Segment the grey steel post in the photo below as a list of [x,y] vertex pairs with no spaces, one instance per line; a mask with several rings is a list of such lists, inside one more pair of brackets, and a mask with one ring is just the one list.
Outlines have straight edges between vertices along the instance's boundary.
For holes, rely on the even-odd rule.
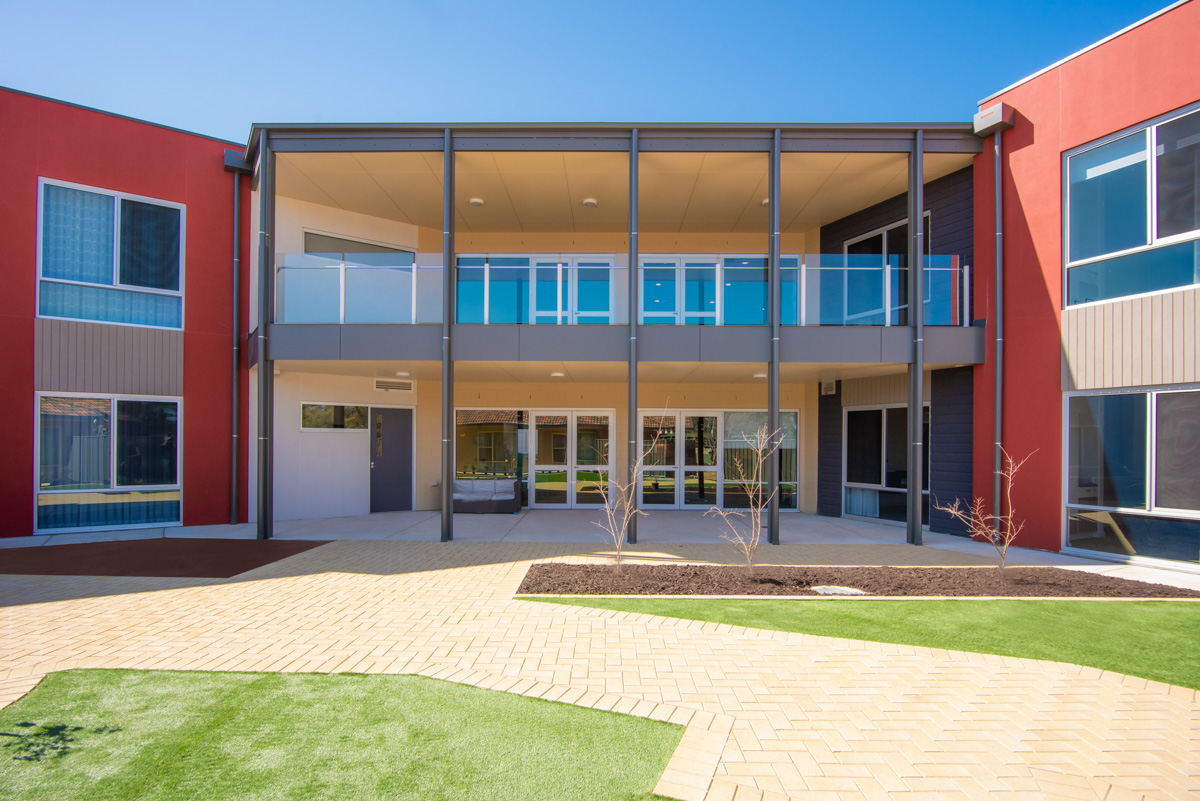
[[907,502],[907,542],[916,545],[923,545],[923,516],[922,509],[924,474],[923,414],[924,395],[923,308],[924,264],[923,131],[918,129],[914,135],[912,150],[909,161],[909,186],[908,311],[913,340],[911,362],[909,366],[908,420],[910,446],[908,455]]
[[[638,443],[639,423],[637,411],[638,407],[638,364],[637,341],[640,280],[638,266],[638,169],[639,135],[637,129],[632,129],[629,156],[629,205],[628,304],[628,316],[629,332],[627,430],[628,434],[627,469],[627,481],[634,482],[640,480],[635,471],[638,455]],[[627,542],[634,545],[637,541],[637,514],[630,517],[627,532]],[[631,502],[637,507],[637,489],[632,492]]]
[[233,229],[232,233],[233,245],[232,274],[232,332],[233,336],[232,353],[231,423],[232,439],[231,445],[230,488],[230,524],[238,524],[239,474],[239,415],[240,343],[241,339],[239,314],[240,294],[240,172],[233,170]]
[[443,300],[442,365],[442,433],[441,524],[441,542],[453,540],[453,484],[455,472],[454,457],[454,367],[452,359],[451,336],[455,304],[456,272],[454,260],[454,155],[451,129],[445,128],[444,133],[443,219]]
[[1002,129],[998,129],[993,136],[995,196],[995,312],[994,329],[995,333],[994,422],[993,485],[993,530],[998,533],[1000,523],[999,518],[1002,512],[1001,491],[1002,454],[1003,408],[1003,347],[1004,343],[1003,300],[1003,207],[1002,180]]
[[[772,435],[774,443],[782,447],[782,434],[780,418],[780,226],[781,180],[780,129],[775,129],[770,157],[769,178],[769,251],[768,312],[771,335],[770,360],[768,366],[768,430]],[[768,518],[768,543],[774,545],[780,544],[780,505],[779,490],[781,453],[778,448],[770,456],[767,475],[769,499]]]
[[274,159],[269,134],[263,132],[260,141],[260,157],[259,292],[258,324],[257,329],[258,376],[257,505],[257,539],[270,539],[273,535],[273,391],[274,367],[269,355],[268,327],[273,320],[275,275],[273,245],[274,197]]

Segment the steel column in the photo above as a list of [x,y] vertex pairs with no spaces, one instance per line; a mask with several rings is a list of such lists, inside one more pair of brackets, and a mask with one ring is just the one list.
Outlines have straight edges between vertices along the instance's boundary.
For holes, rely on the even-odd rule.
[[[635,469],[639,455],[638,438],[639,426],[638,413],[638,365],[637,338],[639,311],[639,294],[640,282],[638,266],[639,251],[638,244],[638,172],[639,132],[634,128],[631,133],[629,157],[629,195],[628,314],[629,330],[627,430],[628,434],[627,469],[627,480],[631,482],[640,481]],[[630,516],[627,532],[627,542],[634,545],[637,541],[637,514]],[[637,505],[637,489],[632,492],[632,504]]]
[[453,139],[451,131],[448,127],[443,133],[444,161],[443,190],[443,300],[442,365],[442,421],[441,540],[445,542],[453,540],[453,483],[455,474],[454,449],[455,420],[454,415],[454,367],[452,359],[451,336],[455,305],[456,271],[454,261],[454,163]]
[[916,545],[923,545],[923,516],[922,509],[924,474],[923,412],[924,400],[923,304],[924,268],[923,132],[917,129],[909,162],[909,184],[908,313],[912,336],[912,360],[909,366],[908,423],[910,445],[908,454],[907,495],[907,542]]
[[773,136],[769,170],[769,249],[768,312],[771,335],[770,360],[768,366],[768,429],[777,448],[770,456],[767,474],[769,499],[768,516],[768,543],[774,545],[780,544],[779,495],[780,465],[780,454],[778,449],[782,443],[782,433],[780,421],[780,271],[781,131],[776,129]]
[[273,320],[274,300],[274,276],[273,230],[275,201],[274,170],[274,156],[269,135],[264,134],[261,139],[259,154],[260,159],[259,284],[259,302],[257,331],[258,381],[257,496],[257,539],[270,539],[273,535],[273,401],[274,367],[269,355],[268,327]]

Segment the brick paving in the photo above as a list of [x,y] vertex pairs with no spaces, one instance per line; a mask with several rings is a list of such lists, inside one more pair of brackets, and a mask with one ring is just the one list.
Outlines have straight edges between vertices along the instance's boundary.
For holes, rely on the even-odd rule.
[[[686,801],[928,799],[1083,799],[1098,801],[1200,799],[1200,704],[1194,691],[1078,666],[819,637],[512,600],[529,562],[547,559],[598,559],[596,547],[566,543],[458,543],[340,541],[226,580],[0,576],[0,705],[17,699],[48,672],[75,667],[303,672],[418,673],[505,691],[677,722],[688,728],[656,791]],[[983,564],[981,556],[905,546],[779,546],[762,555],[778,564]],[[639,546],[631,555],[639,561],[734,562],[726,545]]]

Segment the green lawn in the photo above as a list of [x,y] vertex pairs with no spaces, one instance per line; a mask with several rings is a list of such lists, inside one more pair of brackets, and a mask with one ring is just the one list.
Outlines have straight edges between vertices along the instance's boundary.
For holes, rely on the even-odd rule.
[[49,675],[35,690],[0,713],[0,798],[88,800],[237,799],[241,801],[276,799],[419,799],[423,801],[484,799],[647,799],[682,735],[682,727],[413,676],[218,673],[102,670],[74,670]]
[[783,631],[1057,661],[1090,666],[1200,690],[1200,603],[1050,600],[841,601],[835,600],[611,599],[528,599]]

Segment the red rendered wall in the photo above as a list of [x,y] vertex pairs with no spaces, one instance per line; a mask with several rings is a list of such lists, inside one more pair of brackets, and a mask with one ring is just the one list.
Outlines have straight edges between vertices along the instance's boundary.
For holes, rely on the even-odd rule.
[[[1062,523],[1062,362],[1061,339],[1062,275],[1062,154],[1070,149],[1200,100],[1200,70],[1195,69],[1195,39],[1200,30],[1200,3],[1185,4],[987,102],[1004,102],[1016,110],[1016,126],[1003,134],[1005,310],[1003,442],[1014,458],[1033,453],[1014,486],[1014,507],[1028,525],[1018,544],[1053,550],[1060,548]],[[993,154],[990,146],[975,161],[976,309],[988,318],[988,362],[975,370],[974,484],[976,494],[992,499],[994,334],[994,207]]]
[[[0,341],[4,342],[5,391],[0,394],[0,414],[9,424],[0,428],[0,448],[7,460],[0,474],[0,536],[28,535],[33,531],[34,409],[34,346],[37,180],[45,177],[187,204],[186,247],[182,473],[184,524],[223,523],[229,520],[229,469],[231,457],[232,176],[222,168],[227,143],[14,92],[0,91],[0,230],[5,231],[5,292],[0,293]],[[243,265],[247,254],[244,232],[248,229],[249,189],[243,180]],[[245,394],[243,390],[242,436],[245,440]]]

